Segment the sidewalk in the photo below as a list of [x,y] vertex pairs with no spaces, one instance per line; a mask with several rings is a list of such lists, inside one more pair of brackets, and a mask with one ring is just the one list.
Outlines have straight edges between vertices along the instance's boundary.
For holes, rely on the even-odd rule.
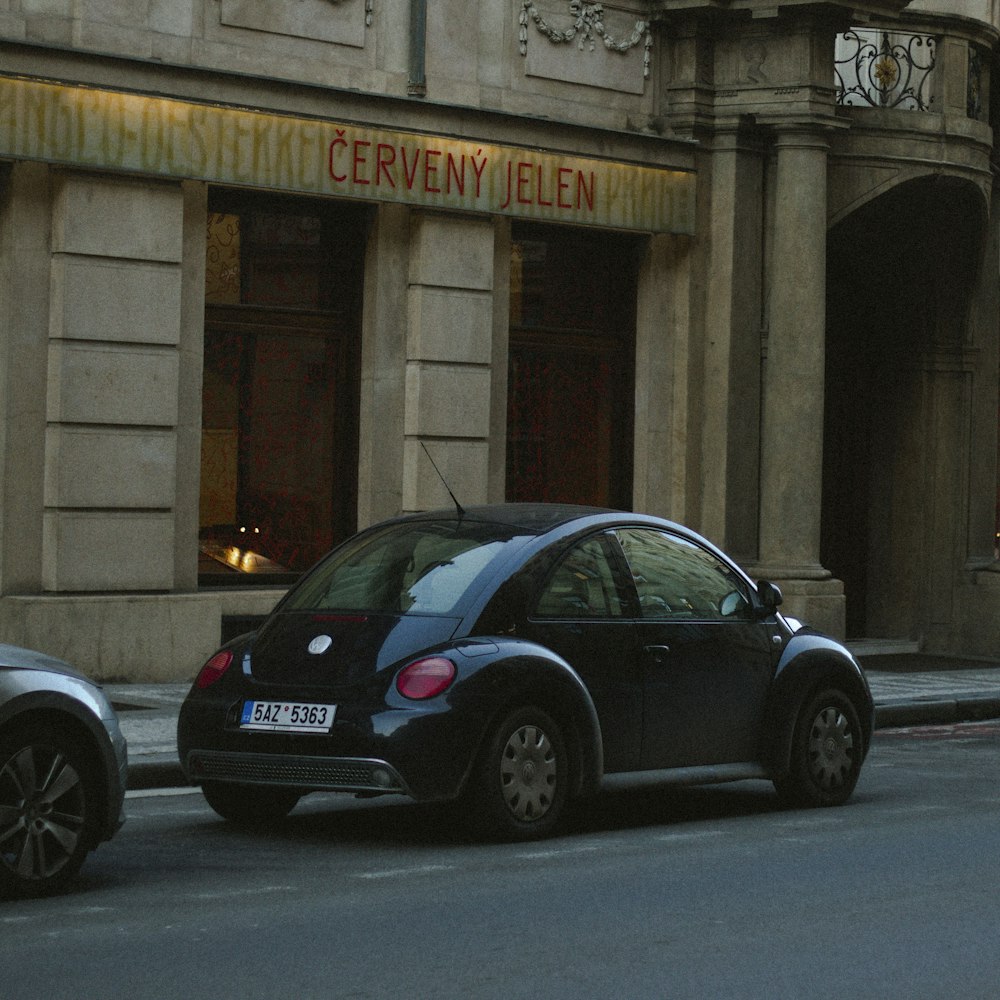
[[[861,656],[875,700],[877,728],[884,728],[1000,718],[1000,662],[950,659],[913,654],[894,654],[879,656]],[[179,707],[191,685],[187,683],[168,684],[107,684],[104,689],[115,705],[129,745],[129,789],[144,789],[186,785],[176,751],[176,724]]]

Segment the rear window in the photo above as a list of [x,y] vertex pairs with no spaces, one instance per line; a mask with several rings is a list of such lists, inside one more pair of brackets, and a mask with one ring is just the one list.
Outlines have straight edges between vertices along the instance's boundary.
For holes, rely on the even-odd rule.
[[456,611],[466,594],[476,593],[492,572],[491,567],[502,554],[524,543],[528,537],[509,526],[455,519],[446,521],[415,521],[390,526],[347,543],[305,577],[287,596],[282,610],[361,611],[409,615],[448,615]]

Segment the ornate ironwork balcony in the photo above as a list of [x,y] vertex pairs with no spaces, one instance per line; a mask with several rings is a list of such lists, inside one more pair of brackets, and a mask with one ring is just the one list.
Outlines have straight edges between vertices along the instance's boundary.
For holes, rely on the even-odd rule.
[[864,106],[923,111],[932,111],[933,98],[931,90],[932,73],[935,67],[936,39],[934,35],[892,32],[887,30],[858,28],[842,33],[837,39],[835,62],[835,80],[838,104],[846,106]]

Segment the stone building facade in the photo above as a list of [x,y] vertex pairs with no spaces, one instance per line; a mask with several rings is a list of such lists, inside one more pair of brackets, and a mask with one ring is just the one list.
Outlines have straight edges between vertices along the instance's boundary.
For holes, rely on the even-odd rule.
[[830,2],[802,0],[628,0],[600,5],[572,0],[281,0],[265,5],[237,0],[0,0],[0,639],[61,654],[97,678],[186,679],[221,639],[267,610],[301,570],[339,538],[388,515],[450,503],[438,471],[463,503],[554,498],[650,511],[693,525],[785,591],[787,610],[839,635],[910,643],[926,650],[989,657],[1000,649],[997,501],[1000,281],[993,183],[994,62],[1000,19],[995,0]]

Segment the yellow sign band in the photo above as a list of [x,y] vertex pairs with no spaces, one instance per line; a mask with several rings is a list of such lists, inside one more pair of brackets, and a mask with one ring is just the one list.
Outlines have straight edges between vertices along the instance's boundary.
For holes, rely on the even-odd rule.
[[649,232],[694,233],[695,175],[690,172],[466,140],[74,86],[0,77],[0,157],[39,160],[60,164],[418,206]]

